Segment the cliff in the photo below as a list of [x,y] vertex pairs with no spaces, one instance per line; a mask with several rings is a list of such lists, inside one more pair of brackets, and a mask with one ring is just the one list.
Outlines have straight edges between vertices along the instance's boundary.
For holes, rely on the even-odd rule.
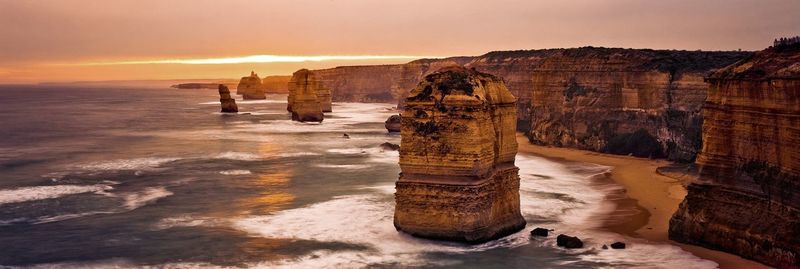
[[705,120],[702,128],[703,146],[696,163],[700,169],[700,178],[688,186],[688,194],[671,220],[669,234],[673,240],[727,251],[774,266],[786,268],[800,268],[800,45],[768,49],[713,74],[707,79],[710,85],[704,108]]
[[258,75],[251,71],[251,75],[249,76],[242,77],[238,85],[236,94],[243,95],[244,100],[251,99],[266,99],[264,88],[262,87],[261,80]]
[[266,93],[280,94],[284,94],[288,93],[288,84],[292,76],[267,76],[262,79],[262,84],[261,82],[262,87]]
[[322,122],[324,117],[323,112],[324,106],[317,94],[317,89],[320,87],[319,82],[314,73],[306,69],[302,69],[295,72],[288,83],[289,95],[288,94],[287,110],[292,113],[292,120],[304,122],[311,121]]
[[481,242],[498,238],[522,229],[526,224],[520,213],[518,168],[514,164],[517,147],[515,138],[516,100],[499,78],[460,67],[450,67],[428,75],[410,93],[401,116],[400,176],[396,184],[396,202],[394,222],[397,229],[415,236],[430,238],[470,242]]
[[[569,147],[621,154],[633,154],[645,157],[667,157],[672,160],[693,161],[700,146],[701,109],[707,88],[702,80],[708,73],[733,63],[751,54],[747,52],[715,52],[601,48],[587,48],[492,52],[476,57],[455,57],[440,59],[424,59],[398,65],[362,66],[340,67],[316,71],[334,92],[333,101],[397,102],[399,107],[403,107],[404,97],[424,76],[444,67],[460,65],[503,78],[510,92],[517,96],[518,130],[525,131],[533,143]],[[625,145],[638,130],[643,142]],[[639,148],[642,143],[649,145],[650,151],[630,152],[625,148]]]

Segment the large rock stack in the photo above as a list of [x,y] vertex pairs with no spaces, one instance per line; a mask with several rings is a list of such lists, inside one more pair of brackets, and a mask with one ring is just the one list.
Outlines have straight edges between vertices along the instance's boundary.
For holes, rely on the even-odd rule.
[[400,164],[402,172],[396,184],[396,203],[394,223],[398,230],[420,237],[470,242],[481,242],[501,237],[522,229],[526,223],[520,213],[518,168],[514,164],[517,147],[515,138],[516,100],[499,78],[460,67],[453,67],[440,70],[425,77],[406,99],[406,106],[402,114]]
[[221,112],[226,113],[238,113],[238,108],[233,98],[231,98],[230,93],[228,87],[222,84],[218,84],[218,89],[220,97],[221,108]]
[[688,186],[688,194],[670,221],[669,237],[674,240],[727,251],[777,267],[800,268],[800,45],[771,48],[758,53],[750,59],[742,61],[714,73],[707,80],[710,86],[704,109],[703,146],[696,162],[700,169],[700,178]]
[[250,76],[246,76],[241,78],[239,83],[237,87],[237,94],[242,95],[244,100],[253,99],[266,99],[266,93],[264,88],[258,75],[251,71]]
[[324,119],[323,110],[324,105],[321,103],[316,91],[320,87],[319,82],[313,72],[306,69],[302,69],[294,72],[288,86],[289,90],[287,109],[288,111],[292,112],[292,120],[304,122],[311,121],[321,122]]

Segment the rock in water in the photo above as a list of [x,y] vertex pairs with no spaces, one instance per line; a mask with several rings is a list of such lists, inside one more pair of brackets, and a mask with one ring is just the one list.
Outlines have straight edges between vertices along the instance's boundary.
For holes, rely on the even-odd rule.
[[396,151],[400,149],[400,147],[399,145],[387,142],[385,142],[380,145],[381,149],[391,151]]
[[516,99],[508,90],[500,78],[461,67],[454,67],[440,70],[427,76],[409,95],[402,113],[400,163],[401,171],[400,177],[396,184],[394,224],[398,230],[420,237],[477,243],[499,238],[524,228],[525,222],[520,213],[519,184],[518,168],[514,164],[517,147],[515,137]]
[[401,130],[401,119],[402,119],[400,115],[391,115],[385,122],[385,128],[386,128],[388,132],[400,132]]
[[610,244],[610,246],[613,249],[624,249],[626,248],[626,244],[622,242],[617,242]]
[[544,228],[535,228],[535,229],[531,231],[530,235],[532,236],[536,236],[547,237],[549,234],[549,230]]
[[570,236],[562,234],[561,234],[557,236],[557,246],[559,246],[570,249],[581,248],[583,247],[583,242],[577,237]]
[[266,95],[265,90],[262,85],[261,80],[258,75],[251,71],[251,76],[242,77],[237,87],[237,94],[242,95],[244,100],[253,99],[266,99]]
[[713,73],[707,80],[710,84],[704,110],[705,117],[702,135],[703,147],[696,161],[700,174],[699,178],[687,187],[688,193],[670,221],[669,238],[673,240],[723,250],[779,268],[800,268],[800,43],[793,46],[776,47],[759,52],[754,56]]
[[238,112],[238,108],[233,98],[231,98],[229,88],[223,84],[219,84],[218,87],[219,95],[220,93],[221,112],[226,113],[234,113]]
[[319,105],[322,112],[332,112],[332,97],[330,88],[326,87],[313,72],[306,69],[300,69],[294,73],[288,84],[288,89],[289,93],[287,99],[287,111],[292,112],[293,110],[293,105],[295,104],[297,95],[299,91],[303,91],[309,94],[313,93]]
[[318,86],[318,82],[313,73],[306,69],[302,69],[294,72],[289,84],[289,93],[288,97],[287,110],[292,112],[292,120],[303,122],[309,121],[322,122],[324,117],[321,104],[316,93]]

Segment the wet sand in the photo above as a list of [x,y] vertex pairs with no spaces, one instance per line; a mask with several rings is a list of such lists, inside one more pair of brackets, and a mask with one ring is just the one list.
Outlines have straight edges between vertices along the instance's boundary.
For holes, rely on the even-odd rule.
[[517,139],[519,146],[519,152],[532,154],[547,158],[558,160],[592,163],[613,167],[608,176],[615,182],[623,186],[625,190],[617,193],[613,193],[607,198],[617,205],[616,210],[605,218],[605,228],[613,232],[654,241],[667,242],[680,247],[699,257],[717,262],[721,268],[770,268],[765,265],[730,254],[699,247],[677,243],[668,239],[668,232],[669,220],[686,194],[684,183],[685,179],[677,179],[661,175],[656,172],[657,167],[668,166],[670,162],[663,160],[654,160],[632,157],[606,154],[574,149],[539,146],[530,144],[525,136],[517,133]]

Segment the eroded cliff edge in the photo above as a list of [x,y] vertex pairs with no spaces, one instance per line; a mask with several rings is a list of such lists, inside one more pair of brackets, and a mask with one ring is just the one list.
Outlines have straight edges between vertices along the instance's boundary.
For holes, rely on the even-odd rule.
[[[715,52],[604,48],[584,47],[586,48],[490,52],[482,56],[419,60],[400,65],[350,66],[315,71],[333,91],[333,101],[374,102],[397,102],[401,108],[406,95],[424,76],[444,67],[460,65],[500,77],[517,98],[518,130],[524,131],[533,143],[623,154],[631,153],[644,157],[666,157],[672,160],[693,161],[701,145],[700,129],[702,124],[701,109],[707,88],[702,79],[711,72],[731,64],[752,54],[748,52]],[[653,150],[629,153],[626,148],[642,148],[641,145],[625,145],[631,136],[642,138]]]
[[688,194],[671,220],[669,232],[670,239],[730,252],[774,266],[790,268],[800,267],[800,44],[764,50],[750,58],[716,72],[708,78],[709,89],[704,108],[703,145],[696,162],[700,169],[700,178],[688,186]]
[[477,243],[499,238],[524,228],[525,222],[520,213],[519,182],[518,169],[514,164],[517,148],[515,137],[516,99],[507,89],[499,78],[462,67],[450,67],[429,75],[409,94],[401,118],[400,177],[396,184],[394,225],[397,229],[415,236]]

